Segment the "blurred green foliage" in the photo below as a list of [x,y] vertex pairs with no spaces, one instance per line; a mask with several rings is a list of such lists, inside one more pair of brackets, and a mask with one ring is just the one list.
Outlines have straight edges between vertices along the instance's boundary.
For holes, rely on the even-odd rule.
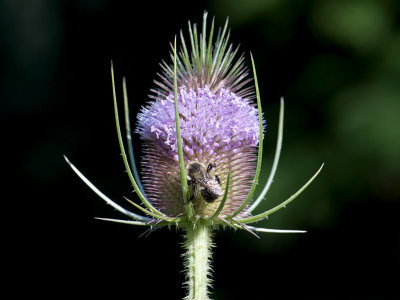
[[[261,179],[261,183],[266,180],[271,164],[276,134],[276,120],[278,96],[285,96],[286,108],[283,152],[275,181],[261,209],[267,209],[290,195],[310,177],[320,164],[325,161],[325,167],[319,177],[299,199],[286,210],[271,217],[267,225],[283,228],[334,228],[340,221],[341,214],[350,204],[374,201],[377,205],[398,202],[400,197],[400,56],[399,5],[398,1],[361,0],[357,1],[340,0],[336,1],[294,1],[290,0],[274,1],[230,1],[211,1],[214,14],[218,16],[229,15],[235,38],[252,51],[258,68],[265,113],[268,125],[266,136],[266,160],[263,164],[265,177]],[[272,237],[265,241],[265,249],[274,248],[273,244],[281,241],[281,237]],[[252,33],[249,38],[236,36],[238,32]]]

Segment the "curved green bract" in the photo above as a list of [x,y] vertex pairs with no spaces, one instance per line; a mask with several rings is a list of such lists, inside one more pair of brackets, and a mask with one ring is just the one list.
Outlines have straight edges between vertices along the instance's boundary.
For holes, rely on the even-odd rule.
[[151,216],[155,218],[169,222],[178,222],[181,220],[178,218],[174,218],[163,216],[161,216],[146,209],[140,206],[129,199],[125,197],[123,198],[126,200],[134,206],[140,210]]
[[182,140],[181,135],[180,129],[179,114],[178,106],[177,85],[177,59],[176,40],[175,36],[174,45],[174,100],[175,116],[176,128],[177,140],[178,154],[179,164],[181,179],[181,185],[183,196],[186,212],[186,214],[190,220],[195,216],[193,206],[188,203],[189,196],[189,192],[186,175],[185,164],[183,156]]
[[280,156],[282,146],[283,130],[284,108],[284,101],[282,97],[281,100],[279,119],[278,134],[276,149],[272,168],[266,184],[258,197],[246,212],[251,213],[259,204],[264,198],[270,187],[276,172]]
[[129,220],[115,219],[109,218],[105,218],[95,217],[95,219],[99,220],[112,222],[117,223],[132,225],[145,226],[154,226],[154,224],[150,223],[146,223],[135,221]]
[[270,233],[305,233],[308,231],[300,230],[288,230],[276,229],[262,228],[250,226],[248,226],[249,229],[253,231],[259,232]]
[[284,207],[292,201],[304,191],[311,183],[317,176],[323,168],[324,164],[321,165],[321,166],[315,174],[309,179],[307,183],[302,186],[299,190],[285,201],[280,204],[269,210],[254,216],[241,219],[237,220],[240,222],[245,224],[255,222],[261,220],[265,218],[269,215],[274,213],[280,209]]
[[151,211],[158,216],[164,216],[164,214],[159,211],[152,206],[150,202],[146,199],[140,190],[131,172],[126,153],[124,148],[121,131],[119,122],[118,111],[116,96],[115,86],[114,79],[114,72],[112,62],[111,64],[111,68],[112,86],[113,92],[114,110],[116,127],[117,131],[118,139],[123,160],[125,168],[127,172],[129,178],[133,186],[135,191],[145,206]]
[[255,175],[252,186],[248,195],[246,199],[242,204],[229,218],[233,218],[241,212],[248,204],[251,200],[253,196],[258,180],[261,169],[262,160],[263,142],[263,134],[262,113],[260,95],[259,90],[256,72],[254,61],[251,54],[251,59],[252,63],[254,78],[256,93],[257,103],[259,122],[259,143],[258,154],[257,165]]
[[144,191],[137,168],[134,155],[134,149],[132,144],[132,140],[130,124],[129,109],[127,92],[126,85],[126,80],[124,76],[123,81],[123,93],[124,105],[125,119],[126,131],[126,135],[128,146],[128,153],[131,164],[131,166],[133,170],[133,175],[138,186],[143,195],[146,199],[148,202],[148,199]]
[[108,204],[117,210],[125,215],[134,219],[138,221],[135,221],[141,223],[146,224],[145,222],[149,222],[153,219],[143,216],[139,215],[125,209],[113,201],[108,197],[104,194],[85,177],[68,159],[64,154],[64,158],[68,164],[71,168],[86,185]]

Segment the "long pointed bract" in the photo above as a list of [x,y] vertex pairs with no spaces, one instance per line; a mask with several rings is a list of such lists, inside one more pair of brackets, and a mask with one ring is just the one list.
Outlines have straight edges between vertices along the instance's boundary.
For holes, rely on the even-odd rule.
[[179,218],[174,218],[163,216],[161,216],[146,209],[140,206],[129,199],[125,197],[123,198],[126,200],[134,206],[140,210],[151,216],[155,218],[169,222],[179,222]]
[[133,148],[131,132],[130,123],[129,109],[128,100],[125,76],[123,79],[123,90],[124,106],[125,118],[126,132],[128,147],[128,151],[129,157],[133,171],[133,174],[137,184],[144,197],[145,197],[147,201],[148,199],[144,191],[137,168],[134,155],[134,148]]
[[241,212],[247,205],[251,200],[255,190],[257,183],[258,185],[258,180],[261,169],[262,162],[263,140],[263,132],[262,113],[260,96],[259,91],[257,78],[255,66],[254,61],[252,56],[251,54],[251,58],[253,70],[256,93],[258,111],[259,123],[259,143],[258,154],[257,165],[255,175],[251,189],[246,199],[242,204],[229,218],[233,218]]
[[252,230],[257,232],[274,233],[305,233],[308,231],[300,230],[286,230],[276,229],[262,228],[250,226],[247,227]]
[[86,178],[74,165],[70,162],[66,156],[64,156],[64,158],[73,171],[80,177],[83,182],[108,204],[120,212],[138,221],[147,222],[151,221],[152,219],[147,217],[136,214],[125,209],[113,201],[105,195]]
[[270,187],[275,175],[277,168],[280,156],[282,145],[283,130],[284,108],[284,101],[282,97],[281,100],[279,119],[278,134],[276,149],[272,168],[268,179],[266,184],[264,188],[258,197],[246,212],[251,213],[259,204],[264,198]]
[[144,197],[137,184],[134,178],[130,169],[126,153],[124,147],[120,127],[118,113],[118,109],[117,104],[115,87],[114,78],[114,72],[112,62],[111,64],[111,68],[112,86],[113,92],[114,110],[116,127],[117,131],[118,139],[123,160],[128,176],[130,180],[133,185],[135,191],[144,205],[150,210],[156,214],[161,216],[165,215],[153,207],[149,201]]
[[193,206],[188,201],[189,197],[188,192],[189,192],[188,187],[186,175],[185,164],[183,156],[182,138],[181,137],[179,115],[178,105],[177,86],[177,76],[176,72],[177,68],[176,60],[177,58],[176,43],[176,38],[175,36],[174,45],[174,97],[175,115],[176,129],[177,139],[178,155],[180,171],[181,179],[181,185],[183,196],[183,198],[185,205],[186,212],[188,217],[191,218],[194,216]]
[[95,217],[95,219],[99,220],[112,222],[117,223],[132,225],[145,226],[154,226],[154,224],[150,223],[139,222],[137,221],[127,220],[117,219],[107,218]]
[[284,207],[292,201],[306,189],[317,176],[323,168],[324,164],[321,165],[321,166],[315,174],[309,179],[307,183],[302,186],[298,191],[286,200],[280,204],[269,210],[257,215],[250,217],[240,219],[237,221],[244,223],[250,223],[255,222],[261,220],[265,218],[269,215],[275,212]]

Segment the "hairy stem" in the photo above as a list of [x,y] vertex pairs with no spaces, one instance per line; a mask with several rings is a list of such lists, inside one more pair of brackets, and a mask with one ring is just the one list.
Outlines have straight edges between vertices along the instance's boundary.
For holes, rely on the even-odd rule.
[[187,289],[188,293],[185,299],[190,300],[208,300],[209,298],[208,286],[210,286],[210,277],[209,279],[211,254],[212,240],[211,228],[209,226],[199,223],[201,224],[196,224],[194,228],[189,225],[186,231],[184,247],[186,251],[185,255],[186,281]]

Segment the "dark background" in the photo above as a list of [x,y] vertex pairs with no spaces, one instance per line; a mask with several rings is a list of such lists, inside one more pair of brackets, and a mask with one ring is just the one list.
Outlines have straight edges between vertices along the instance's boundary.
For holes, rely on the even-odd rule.
[[[187,20],[200,23],[204,9],[216,18],[216,25],[221,26],[230,17],[231,39],[248,57],[251,50],[256,62],[265,118],[267,125],[262,183],[266,181],[274,153],[280,97],[284,95],[286,105],[283,153],[274,184],[259,211],[272,207],[292,194],[325,162],[323,171],[313,184],[293,203],[259,225],[274,228],[308,230],[304,235],[284,235],[262,234],[260,240],[245,232],[221,231],[216,233],[213,265],[214,273],[214,299],[277,299],[296,298],[319,299],[399,299],[400,239],[399,221],[400,205],[400,121],[400,2],[395,0],[335,1],[312,0],[308,1],[181,1],[146,2],[94,0],[56,1],[44,0],[24,1],[0,0],[0,104],[3,159],[4,246],[10,253],[4,257],[13,265],[7,272],[10,283],[16,284],[13,293],[48,294],[55,299],[65,295],[92,298],[106,296],[115,299],[138,299],[141,293],[148,299],[178,299],[184,297],[181,249],[182,231],[162,229],[145,238],[138,238],[144,229],[94,220],[94,216],[123,218],[86,187],[64,162],[63,153],[107,195],[129,208],[122,195],[134,197],[121,160],[114,124],[110,75],[110,59],[114,61],[118,91],[121,100],[120,80],[126,75],[132,115],[145,103],[162,59],[168,59],[169,44],[181,28],[187,33]],[[135,146],[140,150],[140,141],[136,135]]]

